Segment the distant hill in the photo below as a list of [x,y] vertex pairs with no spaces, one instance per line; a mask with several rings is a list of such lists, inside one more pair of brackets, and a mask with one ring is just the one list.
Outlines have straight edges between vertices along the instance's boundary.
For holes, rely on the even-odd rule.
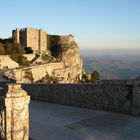
[[82,53],[81,56],[83,60],[84,64],[84,68],[86,71],[93,72],[91,71],[95,70],[99,71],[100,74],[102,79],[130,79],[135,77],[140,74],[140,55],[138,54],[118,54],[102,54],[96,53],[92,55],[86,54],[87,53]]

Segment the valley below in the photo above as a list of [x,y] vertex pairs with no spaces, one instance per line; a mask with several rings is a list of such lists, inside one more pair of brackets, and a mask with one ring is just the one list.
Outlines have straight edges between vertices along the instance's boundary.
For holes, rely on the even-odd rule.
[[140,55],[138,54],[123,54],[119,53],[115,54],[107,53],[99,53],[93,52],[91,55],[89,52],[85,52],[81,51],[81,56],[83,60],[84,66],[85,71],[92,73],[95,69],[96,70],[99,72],[101,79],[132,79],[136,77],[140,74]]

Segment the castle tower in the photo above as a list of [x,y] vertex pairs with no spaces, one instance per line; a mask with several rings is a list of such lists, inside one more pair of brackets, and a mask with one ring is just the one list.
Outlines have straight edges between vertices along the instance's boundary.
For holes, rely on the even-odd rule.
[[23,46],[23,47],[27,48],[25,47],[31,47],[34,52],[37,51],[46,51],[47,49],[47,41],[46,32],[45,32],[40,29],[29,28],[25,28],[23,29],[19,29],[13,30],[12,36],[16,44],[17,43],[21,43]]
[[12,32],[12,36],[14,39],[15,44],[16,43],[20,43],[19,33],[19,29],[17,27],[15,31],[14,29]]
[[48,34],[40,29],[39,32],[39,50],[42,51],[46,51],[47,47],[47,39],[46,34]]

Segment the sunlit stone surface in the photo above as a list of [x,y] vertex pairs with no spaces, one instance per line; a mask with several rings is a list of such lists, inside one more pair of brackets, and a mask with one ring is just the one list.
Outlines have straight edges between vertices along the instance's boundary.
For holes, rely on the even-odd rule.
[[1,139],[8,140],[28,140],[29,138],[29,114],[28,105],[30,100],[30,96],[28,96],[26,92],[22,89],[20,84],[9,84],[7,87],[7,91],[6,89],[2,92],[0,92],[0,103],[1,121],[1,131],[2,129],[1,135]]

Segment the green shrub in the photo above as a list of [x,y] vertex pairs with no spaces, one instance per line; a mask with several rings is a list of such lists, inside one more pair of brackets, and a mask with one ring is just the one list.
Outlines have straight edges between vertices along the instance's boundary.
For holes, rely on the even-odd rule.
[[26,57],[25,57],[21,54],[16,53],[12,53],[10,56],[10,58],[16,62],[21,66],[29,66],[29,62]]
[[90,73],[84,71],[82,75],[82,78],[81,83],[89,83],[91,79],[91,77]]
[[100,80],[100,76],[98,72],[98,70],[97,72],[96,70],[92,72],[91,75],[91,80],[89,80],[93,83],[95,83],[99,81]]
[[27,47],[24,49],[26,54],[32,54],[33,52],[32,48],[31,47]]
[[51,76],[46,72],[46,73],[45,77],[42,78],[35,83],[42,83],[46,84],[53,83],[58,83],[58,81],[57,77]]
[[28,80],[29,83],[33,83],[34,81],[33,75],[31,69],[29,69],[25,71],[24,77],[27,81]]
[[70,45],[66,44],[61,44],[60,47],[62,52],[66,52],[70,47]]
[[41,57],[42,60],[45,61],[50,61],[51,60],[51,56],[45,53],[43,53]]

